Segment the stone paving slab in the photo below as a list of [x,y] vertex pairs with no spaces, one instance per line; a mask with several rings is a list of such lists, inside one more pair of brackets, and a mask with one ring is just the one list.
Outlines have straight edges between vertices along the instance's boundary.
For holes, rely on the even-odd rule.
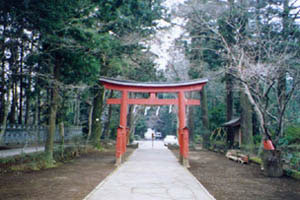
[[148,141],[140,143],[139,147],[124,164],[95,188],[84,200],[215,200],[208,192],[188,170],[179,164],[173,153],[164,147],[162,141],[156,141],[153,149],[151,141]]

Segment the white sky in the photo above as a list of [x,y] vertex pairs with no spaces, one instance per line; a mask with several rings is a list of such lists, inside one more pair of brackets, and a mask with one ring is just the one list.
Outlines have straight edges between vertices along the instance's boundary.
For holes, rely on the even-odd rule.
[[[157,32],[155,40],[151,41],[151,51],[157,55],[158,57],[155,61],[158,65],[159,70],[160,69],[164,69],[167,64],[169,59],[171,59],[171,58],[168,53],[168,49],[170,48],[172,44],[175,40],[177,38],[183,33],[183,29],[178,26],[174,26],[170,28],[170,29]],[[170,9],[169,12],[171,11],[172,7],[176,6],[181,3],[184,3],[185,0],[166,0],[164,3],[165,6]],[[177,18],[172,18],[172,22],[176,23],[177,24],[183,24],[184,22],[182,18],[176,17]],[[170,26],[170,24],[164,21],[160,21],[160,26]]]

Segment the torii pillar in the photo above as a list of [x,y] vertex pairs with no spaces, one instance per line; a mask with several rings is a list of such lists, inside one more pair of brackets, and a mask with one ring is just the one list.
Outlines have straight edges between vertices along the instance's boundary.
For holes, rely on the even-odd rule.
[[186,125],[186,99],[183,91],[179,91],[181,92],[178,92],[178,113],[179,125],[178,136],[180,148],[180,161],[184,166],[189,167],[188,157],[189,147],[189,134],[188,129]]
[[123,89],[122,94],[120,109],[120,120],[119,124],[120,124],[117,130],[117,134],[116,151],[116,165],[119,166],[121,162],[122,155],[126,152],[127,138],[127,119],[128,101],[128,91]]
[[[188,154],[189,156],[189,133],[188,129],[186,125],[186,105],[200,105],[200,99],[185,99],[185,92],[200,91],[205,84],[209,80],[205,79],[193,80],[192,81],[172,83],[141,83],[130,81],[118,80],[109,78],[101,77],[100,81],[106,89],[118,90],[122,92],[122,98],[113,99],[107,99],[107,104],[120,104],[120,124],[117,130],[116,153],[116,164],[118,167],[121,163],[123,154],[126,152],[127,139],[128,135],[127,120],[127,115],[128,105],[132,104],[143,105],[178,105],[178,117],[179,121],[178,136],[178,140],[180,148],[180,161],[185,167],[189,167]],[[128,95],[130,91],[131,92],[148,93],[150,97],[145,99],[146,98],[130,99]],[[177,93],[177,99],[160,99],[156,97],[157,93]]]

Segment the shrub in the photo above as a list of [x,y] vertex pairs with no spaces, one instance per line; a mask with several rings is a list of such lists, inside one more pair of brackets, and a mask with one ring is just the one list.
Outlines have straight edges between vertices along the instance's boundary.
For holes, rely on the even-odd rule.
[[261,143],[262,135],[258,134],[257,134],[253,136],[253,140],[255,145],[259,145]]
[[284,138],[281,139],[280,143],[282,144],[286,143],[289,144],[293,144],[300,143],[300,126],[289,126],[284,132]]
[[196,144],[201,144],[203,141],[203,139],[200,135],[196,134],[194,136],[194,140]]

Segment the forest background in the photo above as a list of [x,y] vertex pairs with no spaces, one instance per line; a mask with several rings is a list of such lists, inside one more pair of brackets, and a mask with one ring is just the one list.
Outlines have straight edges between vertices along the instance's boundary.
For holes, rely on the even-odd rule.
[[[292,169],[300,170],[299,144],[300,140],[300,108],[299,75],[300,31],[299,18],[300,8],[296,0],[229,0],[225,1],[211,0],[188,0],[170,10],[165,7],[163,1],[109,0],[66,0],[62,1],[50,0],[16,0],[0,2],[0,108],[1,142],[8,124],[31,125],[45,125],[48,129],[45,142],[45,159],[50,165],[54,160],[53,153],[55,148],[54,135],[57,127],[83,126],[84,136],[79,141],[101,149],[101,141],[115,139],[119,116],[119,107],[104,104],[106,98],[119,96],[118,92],[106,91],[99,83],[99,77],[103,76],[129,80],[159,82],[181,81],[206,77],[210,80],[201,93],[191,93],[188,97],[201,98],[201,107],[189,107],[188,112],[188,124],[190,131],[191,145],[202,142],[205,147],[237,147],[233,139],[233,130],[222,128],[223,123],[239,118],[243,141],[239,148],[259,155],[263,139],[271,139],[278,149],[282,150],[285,159]],[[145,106],[129,106],[128,123],[132,136],[141,137],[149,126],[165,135],[171,134],[175,135],[177,131],[177,119],[176,108],[162,107],[157,115],[153,108],[145,115]],[[183,30],[182,34],[169,48],[170,59],[162,69],[155,60],[159,56],[151,51],[151,43],[159,42],[156,32],[167,31],[174,26],[179,26]],[[173,18],[182,18],[184,23],[177,24]],[[174,98],[175,94],[164,94],[163,98]],[[169,25],[160,26],[162,21]]]

